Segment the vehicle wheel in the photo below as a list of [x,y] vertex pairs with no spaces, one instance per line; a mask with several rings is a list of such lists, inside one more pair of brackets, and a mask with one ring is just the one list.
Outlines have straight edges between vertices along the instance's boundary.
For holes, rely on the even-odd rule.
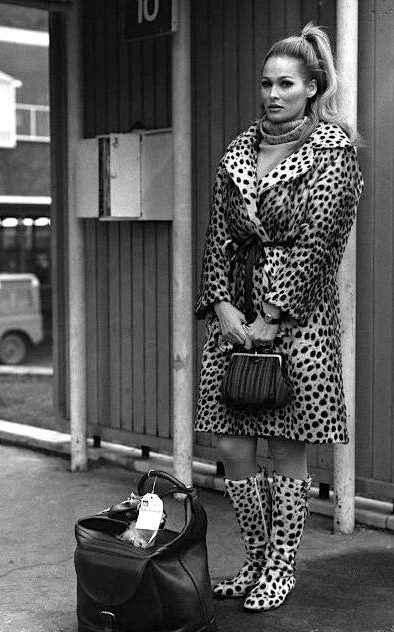
[[21,363],[25,357],[27,348],[26,343],[23,337],[16,333],[11,333],[3,336],[0,342],[0,362],[11,365],[15,365]]

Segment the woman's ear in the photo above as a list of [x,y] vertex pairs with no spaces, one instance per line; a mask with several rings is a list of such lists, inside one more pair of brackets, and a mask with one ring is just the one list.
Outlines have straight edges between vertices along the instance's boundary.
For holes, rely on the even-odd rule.
[[308,98],[311,98],[315,96],[317,92],[317,84],[316,79],[312,79],[307,85],[307,94]]

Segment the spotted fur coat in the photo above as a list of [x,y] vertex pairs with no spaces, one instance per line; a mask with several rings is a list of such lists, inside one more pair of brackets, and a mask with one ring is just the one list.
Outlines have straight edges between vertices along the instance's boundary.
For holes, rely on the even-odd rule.
[[[277,436],[313,443],[346,443],[348,439],[342,379],[338,290],[336,276],[355,215],[363,184],[355,150],[342,130],[334,124],[320,123],[304,144],[257,182],[256,167],[258,126],[257,122],[231,143],[220,162],[217,172],[210,218],[206,239],[200,289],[197,299],[196,314],[198,318],[206,318],[206,332],[203,351],[195,426],[195,430],[234,435]],[[221,382],[230,357],[217,348],[221,328],[212,308],[213,303],[223,300],[231,302],[243,311],[244,266],[239,262],[232,271],[227,245],[231,239],[235,246],[255,233],[264,241],[285,241],[292,245],[267,247],[265,263],[256,263],[253,272],[253,300],[257,311],[264,300],[279,307],[285,316],[278,337],[278,348],[285,354],[287,371],[293,387],[293,400],[282,409],[257,412],[251,409],[226,406],[221,397]]]

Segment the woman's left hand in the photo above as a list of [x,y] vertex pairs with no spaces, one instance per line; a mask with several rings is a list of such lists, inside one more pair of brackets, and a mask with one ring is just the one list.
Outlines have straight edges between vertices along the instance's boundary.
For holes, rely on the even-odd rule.
[[273,341],[277,334],[279,329],[279,324],[267,324],[259,313],[257,317],[247,328],[248,339],[253,345],[257,345],[269,341],[269,342]]

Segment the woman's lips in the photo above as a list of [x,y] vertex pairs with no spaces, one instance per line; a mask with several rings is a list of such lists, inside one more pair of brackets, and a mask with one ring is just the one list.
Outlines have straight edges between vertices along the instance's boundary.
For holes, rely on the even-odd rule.
[[271,110],[276,110],[283,109],[282,106],[278,105],[270,105],[269,108]]

